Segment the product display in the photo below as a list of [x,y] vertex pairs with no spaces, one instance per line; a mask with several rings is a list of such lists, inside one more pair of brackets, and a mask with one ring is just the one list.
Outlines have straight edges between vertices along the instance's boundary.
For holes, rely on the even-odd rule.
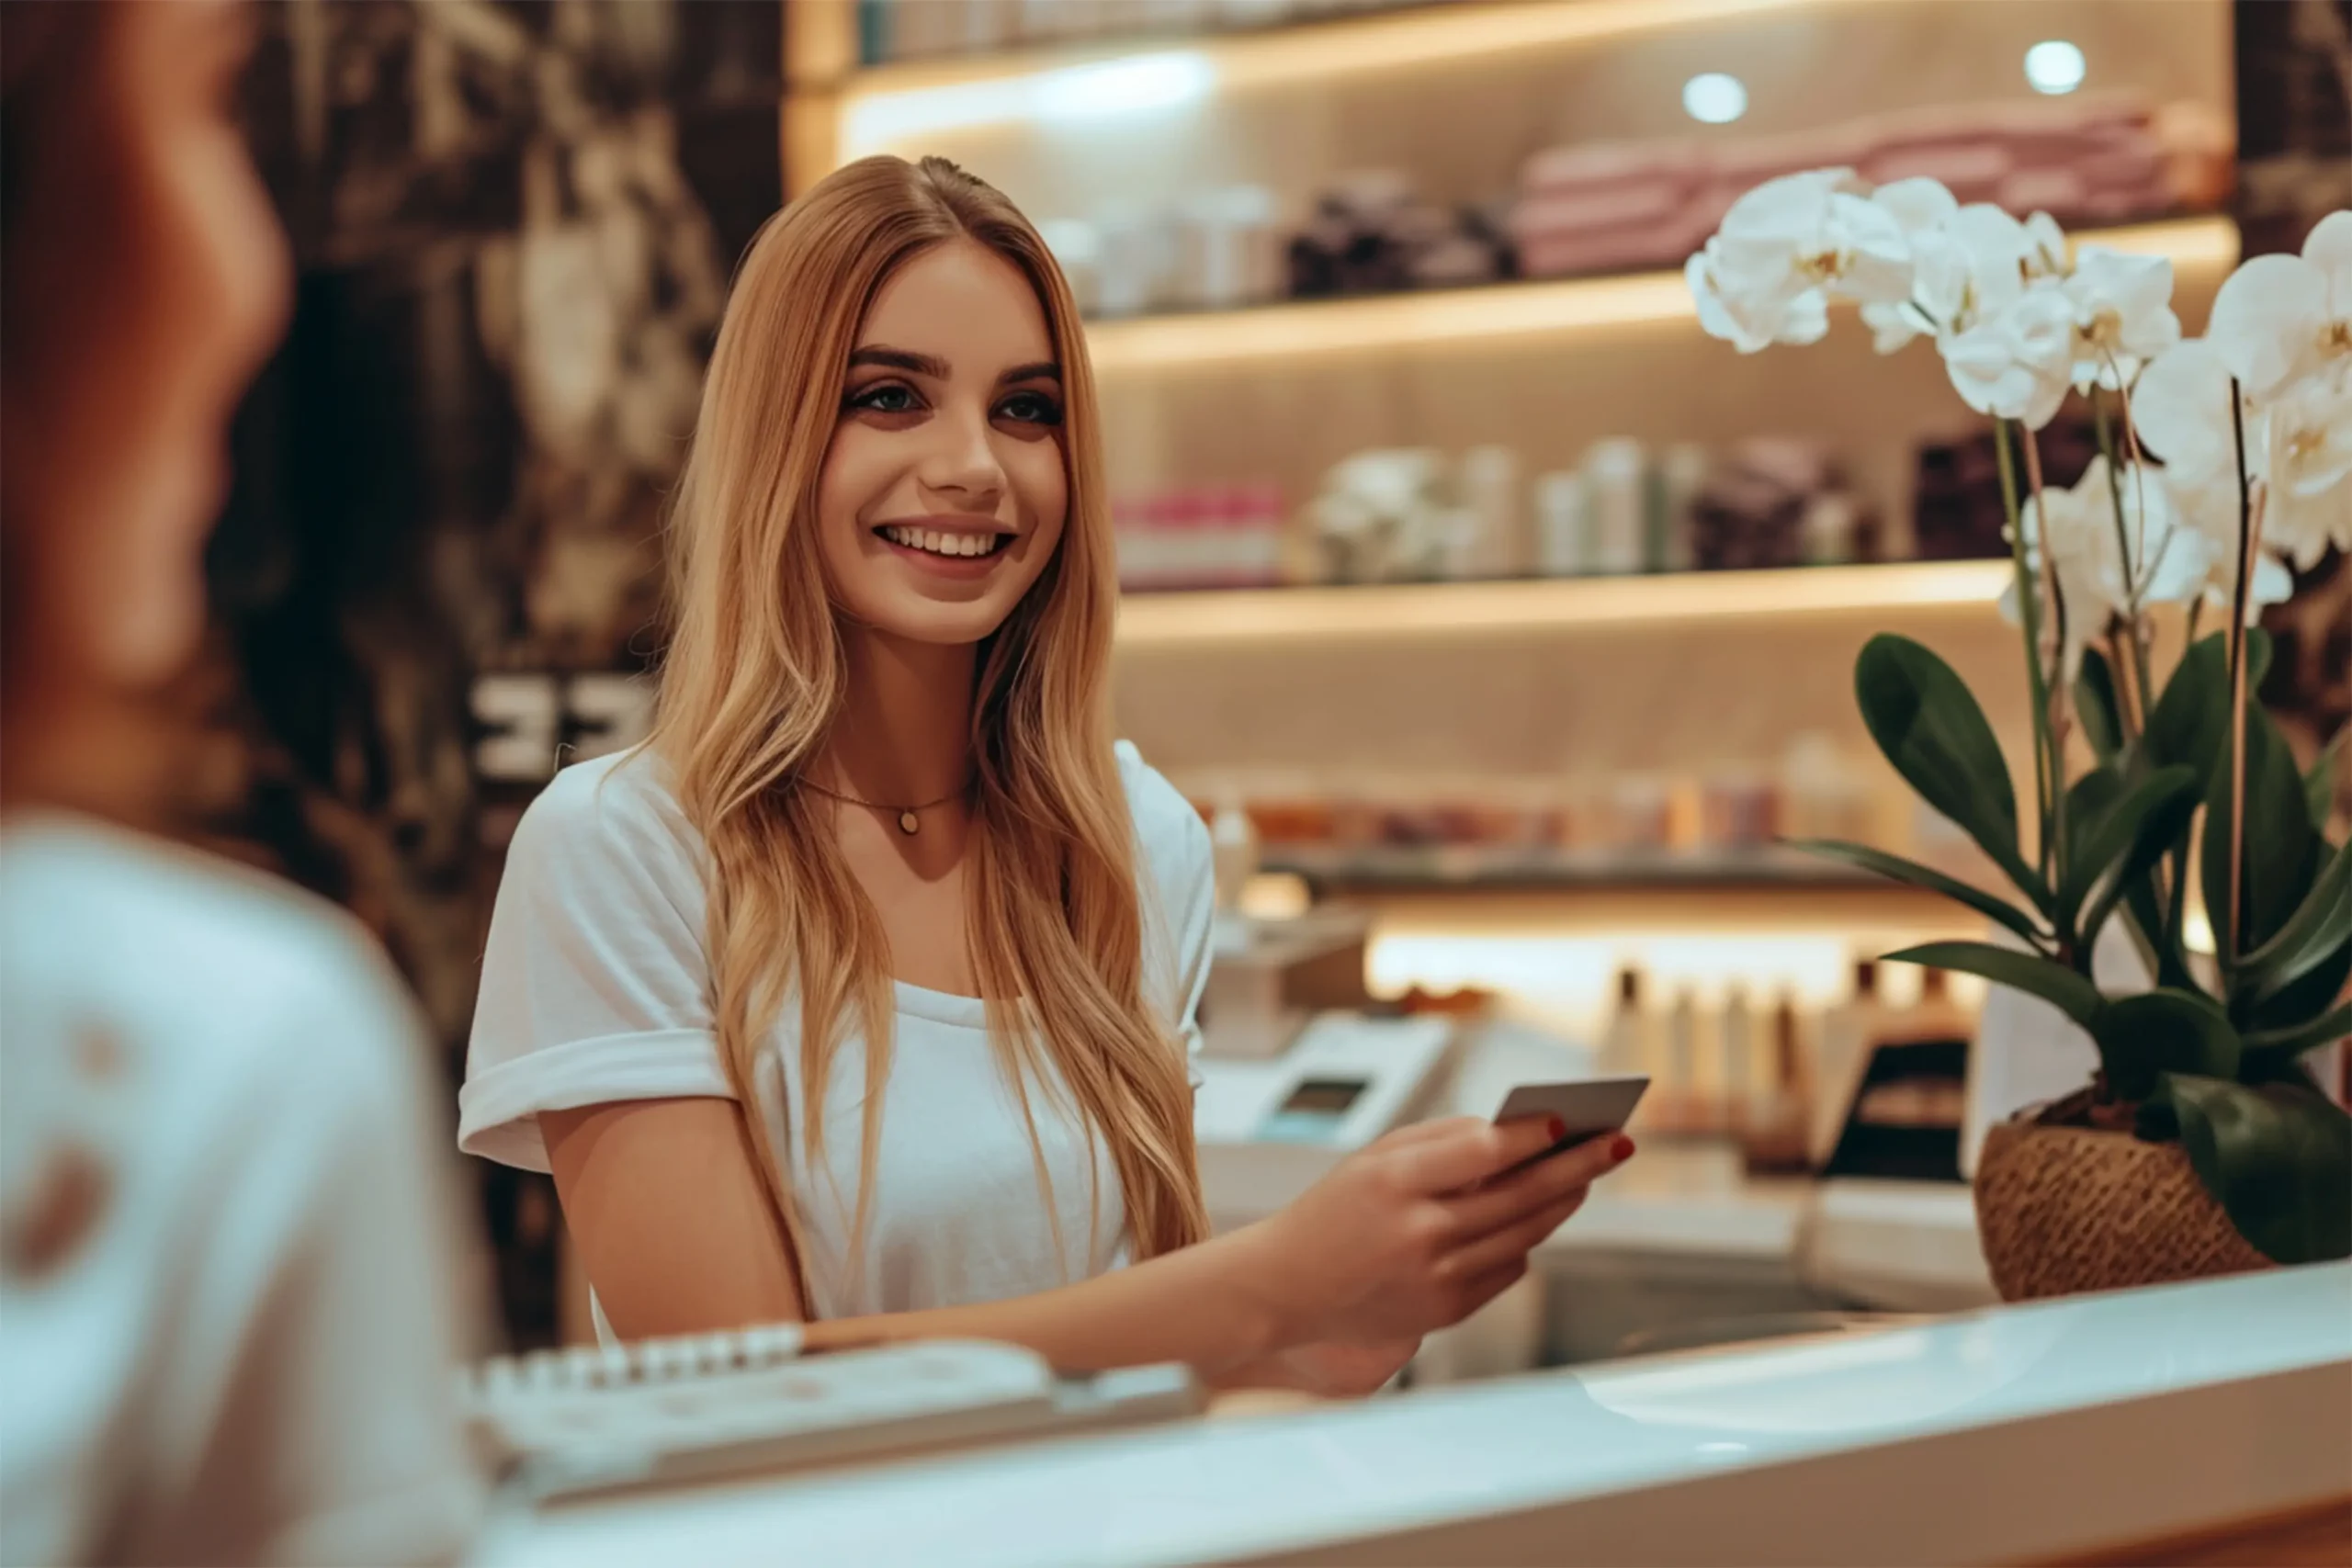
[[1909,852],[1940,855],[1939,834],[1912,818],[1896,785],[1824,736],[1799,735],[1777,761],[1724,761],[1702,778],[1636,772],[1524,778],[1414,776],[1349,770],[1319,779],[1236,773],[1189,775],[1178,781],[1207,817],[1237,807],[1248,814],[1269,864],[1346,878],[1351,867],[1401,869],[1416,852],[1485,851],[1484,865],[1495,871],[1603,872],[1611,866],[1784,871],[1794,876],[1822,868],[1776,851],[1777,839],[1826,837],[1901,845]]
[[857,0],[861,62],[869,66],[902,61],[980,54],[1009,49],[1122,39],[1172,39],[1296,24],[1338,16],[1401,8],[1428,0]]
[[1272,193],[1261,186],[1240,185],[1207,187],[1151,207],[1114,210],[1091,219],[1053,219],[1039,222],[1039,231],[1068,278],[1082,312],[1091,317],[1122,317],[1145,313],[1233,309],[1279,297],[1283,288],[1283,262]]
[[1677,265],[1713,231],[1738,195],[1774,176],[1810,167],[1849,165],[1877,185],[1914,175],[1940,179],[1962,202],[1987,201],[2018,211],[2044,210],[2063,222],[2109,223],[2218,206],[2230,189],[2233,138],[2227,123],[2196,105],[2148,105],[2120,97],[2019,104],[1937,106],[1770,137],[1565,146],[1538,152],[1526,163],[1508,227],[1524,276],[1554,277]]
[[1335,465],[1305,514],[1314,543],[1309,564],[1316,580],[1341,583],[1544,576],[1590,576],[1846,563],[1889,558],[1877,517],[1850,490],[1838,464],[1819,444],[1782,438],[1745,441],[1719,456],[1689,442],[1654,452],[1632,438],[1610,437],[1592,443],[1575,467],[1526,477],[1519,454],[1499,445],[1474,447],[1454,460],[1430,448],[1363,452]]
[[1187,487],[1117,501],[1114,506],[1121,586],[1131,591],[1260,587],[1283,581],[1287,515],[1278,488],[1261,483]]
[[1291,239],[1288,248],[1288,293],[1306,299],[1397,292],[1415,288],[1471,287],[1511,276],[1515,269],[1500,211],[1453,210],[1419,196],[1410,176],[1395,171],[1365,171],[1336,182],[1319,199],[1313,218]]

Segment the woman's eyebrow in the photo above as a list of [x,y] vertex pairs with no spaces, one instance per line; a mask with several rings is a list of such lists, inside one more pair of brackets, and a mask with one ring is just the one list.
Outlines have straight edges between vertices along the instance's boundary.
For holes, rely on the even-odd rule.
[[1058,383],[1062,379],[1060,365],[1052,361],[1042,361],[1009,368],[999,378],[1000,384],[1036,379],[1051,380]]
[[851,367],[872,366],[900,369],[917,375],[942,380],[950,378],[950,367],[946,361],[937,356],[878,345],[857,348],[850,356],[848,363]]

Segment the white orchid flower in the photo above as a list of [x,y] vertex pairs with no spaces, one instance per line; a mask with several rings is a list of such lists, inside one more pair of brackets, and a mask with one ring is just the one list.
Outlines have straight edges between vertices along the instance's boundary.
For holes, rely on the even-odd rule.
[[2020,422],[2032,431],[2044,427],[2055,414],[2071,388],[2074,361],[2074,308],[2053,281],[2043,280],[1979,323],[1939,342],[1950,378],[1963,400],[1981,414]]
[[2094,384],[2112,389],[2129,386],[2143,364],[2180,342],[2181,326],[2170,305],[2173,284],[2172,264],[2168,257],[2133,255],[2096,245],[2084,247],[2062,287],[2073,309],[2075,331],[2072,378],[2076,389],[2087,391]]
[[2023,226],[2030,244],[2027,265],[2029,276],[2067,276],[2071,271],[2068,243],[2062,229],[2047,211],[2037,210],[2027,219]]
[[1986,203],[1973,203],[1959,208],[1944,224],[1945,243],[1927,247],[1928,265],[1920,268],[1917,296],[1948,333],[1964,333],[2007,310],[2028,292],[2036,244],[2025,226],[1998,207]]
[[[2157,356],[2143,370],[2132,398],[2132,416],[2143,448],[2165,459],[2164,481],[2179,520],[2210,541],[2212,567],[2205,595],[2209,603],[2226,606],[2232,596],[2241,519],[2237,433],[2232,426],[2232,374],[2215,346],[2207,340],[2188,340]],[[2291,594],[2292,578],[2270,552],[2314,561],[2331,536],[2332,510],[2352,505],[2352,484],[2327,489],[2324,441],[2302,453],[2304,494],[2290,486],[2274,489],[2267,507],[2264,536],[2251,588],[2250,608],[2283,601]],[[2272,412],[2256,406],[2239,393],[2247,479],[2268,479],[2272,467]],[[2327,410],[2315,400],[2308,414],[2324,418]]]
[[2304,378],[2328,373],[2352,360],[2352,211],[2328,214],[2308,235],[2301,256],[2267,255],[2248,259],[2221,286],[2211,316],[2207,333],[2228,367],[2254,400],[2267,402]]
[[2352,551],[2352,361],[2346,361],[2331,373],[2295,383],[2266,411],[2265,451],[2271,494],[2265,523],[2266,542],[2306,570],[2315,564],[2329,546]]
[[[2143,445],[2175,470],[2196,473],[2226,472],[2234,485],[2237,439],[2232,424],[2232,372],[2215,345],[2207,339],[2183,341],[2154,357],[2140,374],[2131,400],[2132,417]],[[2250,426],[2247,436],[2249,459],[2256,456],[2260,446]],[[2241,399],[2242,414],[2250,421],[2260,416]]]
[[[2211,470],[2200,474],[2166,468],[2159,474],[2182,530],[2202,537],[2209,566],[2201,597],[2211,607],[2226,609],[2233,600],[2236,570],[2240,499],[2234,470]],[[2265,536],[2257,553],[2249,591],[2248,621],[2251,625],[2263,606],[2289,600],[2293,592],[2293,579],[2286,565],[2271,552],[2279,549],[2279,534],[2268,522],[2280,516],[2276,497],[2267,510]]]
[[1909,298],[1912,281],[1911,252],[1892,215],[1854,192],[1857,183],[1851,170],[1826,168],[1770,180],[1742,196],[1729,209],[1718,232],[1685,265],[1702,328],[1749,354],[1775,343],[1815,342],[1826,332],[1826,303],[1833,294],[1871,303],[1894,303]]
[[[1943,184],[1923,175],[1894,181],[1873,191],[1871,201],[1892,217],[1913,255],[1916,296],[1920,273],[1947,276],[1960,262],[1946,228],[1960,206]],[[1872,329],[1874,348],[1881,355],[1896,352],[1917,337],[1938,332],[1941,326],[1914,298],[1902,300],[1865,302],[1860,309],[1863,321]]]

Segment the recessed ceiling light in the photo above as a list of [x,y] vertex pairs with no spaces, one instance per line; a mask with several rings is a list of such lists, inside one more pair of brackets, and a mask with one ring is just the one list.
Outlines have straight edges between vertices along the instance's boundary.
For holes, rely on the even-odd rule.
[[2045,95],[2064,95],[2081,86],[2086,73],[2086,58],[2080,48],[2069,40],[2051,39],[2036,43],[2027,51],[2024,61],[2025,76],[2035,90]]
[[1747,90],[1736,77],[1723,73],[1706,73],[1687,80],[1682,91],[1682,105],[1692,118],[1707,124],[1725,124],[1739,119],[1747,107]]

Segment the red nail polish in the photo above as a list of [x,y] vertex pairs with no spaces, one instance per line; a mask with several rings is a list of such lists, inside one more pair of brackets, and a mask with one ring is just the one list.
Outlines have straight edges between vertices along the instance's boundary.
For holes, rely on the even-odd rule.
[[1634,1155],[1636,1145],[1630,1136],[1620,1134],[1613,1139],[1610,1151],[1613,1162],[1622,1163]]
[[1566,1129],[1564,1119],[1555,1114],[1548,1117],[1546,1122],[1547,1138],[1555,1143],[1565,1137]]

